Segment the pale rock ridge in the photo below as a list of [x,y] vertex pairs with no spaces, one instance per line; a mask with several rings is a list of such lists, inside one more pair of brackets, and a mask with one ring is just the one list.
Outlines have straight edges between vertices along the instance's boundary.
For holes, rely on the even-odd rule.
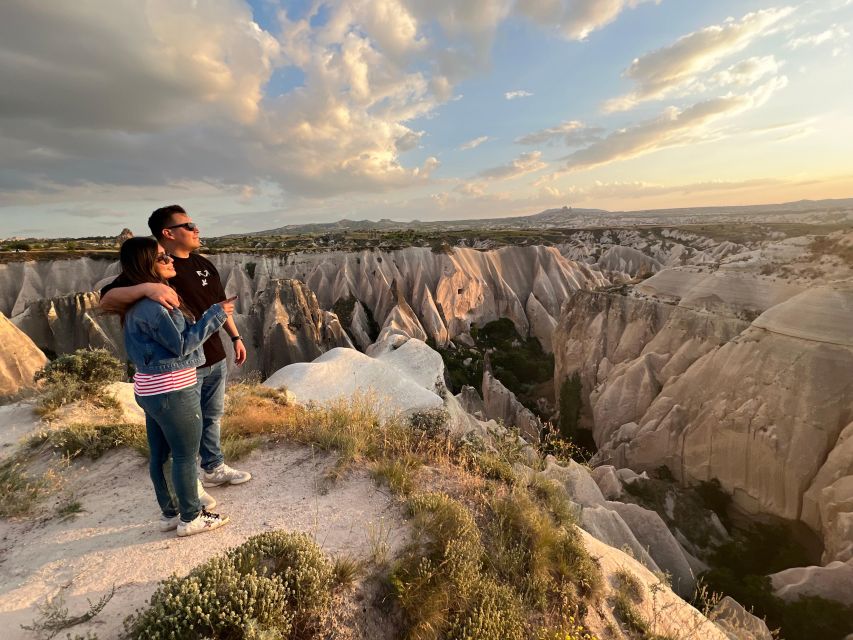
[[[684,482],[717,478],[743,509],[801,520],[823,536],[828,549],[824,561],[848,557],[853,505],[850,471],[849,434],[841,436],[853,413],[853,348],[844,345],[841,333],[828,333],[830,327],[853,327],[853,317],[846,290],[819,287],[797,297],[784,297],[781,309],[769,311],[766,320],[782,334],[734,318],[628,297],[580,292],[566,304],[555,335],[556,386],[576,370],[582,375],[586,425],[590,425],[600,449],[595,461],[642,470],[665,464]],[[822,341],[807,339],[819,330]]]
[[596,263],[602,271],[620,273],[631,278],[651,275],[661,270],[663,266],[659,261],[637,249],[626,246],[612,246],[606,250]]
[[815,342],[824,342],[853,348],[853,327],[849,322],[853,317],[853,287],[846,289],[836,289],[825,286],[811,288],[777,305],[770,308],[753,321],[752,325],[771,332]]
[[35,385],[33,375],[47,363],[47,359],[45,355],[24,332],[17,327],[4,315],[0,312],[0,342],[3,346],[0,362],[0,397],[12,396],[26,389],[32,389]]
[[751,614],[735,600],[728,596],[724,596],[715,606],[709,614],[709,618],[728,636],[729,640],[773,640],[774,637],[764,621]]
[[31,304],[45,298],[55,298],[78,292],[86,292],[92,290],[94,284],[108,277],[117,275],[120,270],[115,261],[86,258],[66,260],[12,262],[0,265],[0,311],[11,319],[23,312]]
[[263,345],[259,353],[255,353],[258,368],[265,373],[275,372],[287,364],[313,360],[327,350],[340,346],[354,348],[335,314],[321,310],[314,294],[304,283],[297,280],[276,280],[268,283],[268,288],[259,293],[245,323],[254,329],[254,345]]
[[537,338],[543,350],[547,353],[553,353],[552,337],[557,324],[556,320],[549,313],[535,295],[531,293],[528,298],[525,307],[525,311],[529,321],[530,331],[531,336]]
[[67,295],[35,301],[29,305],[25,311],[15,317],[11,320],[43,350],[57,354],[69,353],[82,348],[105,348],[121,358],[125,357],[124,343],[118,315],[101,313],[98,308],[100,298],[99,293],[90,292]]
[[[637,415],[627,419],[623,406],[647,407],[655,389],[681,374],[696,360],[741,332],[749,325],[741,320],[721,317],[646,300],[599,292],[579,291],[564,306],[554,336],[555,362],[555,391],[558,397],[563,380],[578,372],[582,385],[582,426],[592,428],[594,407],[598,412],[594,435],[600,444],[625,422],[635,419]],[[623,383],[615,384],[625,373],[634,381],[642,382],[642,389],[634,389]]]
[[720,270],[713,272],[688,267],[665,269],[635,286],[637,292],[690,309],[751,319],[770,308],[804,291],[804,286],[792,284],[768,277],[762,277],[749,273],[742,273],[732,270]]
[[376,357],[371,357],[353,349],[337,348],[331,350],[311,362],[297,362],[278,370],[265,381],[263,385],[274,388],[286,388],[294,394],[296,401],[302,404],[314,403],[324,405],[356,396],[371,396],[376,402],[383,417],[389,417],[399,413],[409,414],[443,407],[443,362],[440,356],[421,341],[411,339],[395,350],[390,350]]
[[361,351],[365,351],[373,341],[370,336],[370,325],[368,317],[364,307],[361,302],[356,300],[354,304],[353,311],[349,326],[349,332],[355,341],[356,345]]
[[823,566],[813,566],[792,568],[771,575],[770,579],[775,593],[781,598],[788,601],[797,601],[800,597],[811,596],[818,596],[853,606],[853,561],[844,562],[835,561]]
[[695,584],[695,579],[688,555],[657,513],[635,505],[606,500],[591,473],[585,468],[572,460],[560,465],[552,456],[547,456],[544,470],[540,472],[527,471],[526,476],[534,475],[559,483],[578,510],[578,519],[582,528],[601,541],[618,548],[628,548],[636,558],[652,571],[665,572],[670,575],[675,591],[685,597],[691,597]]
[[329,310],[338,299],[352,296],[370,309],[377,322],[384,327],[390,315],[402,300],[406,301],[425,333],[441,345],[461,333],[468,332],[472,323],[480,325],[504,317],[510,318],[521,334],[527,336],[531,324],[525,312],[525,305],[532,292],[552,318],[558,315],[560,304],[576,290],[607,284],[606,278],[600,272],[566,259],[554,247],[504,247],[490,252],[456,247],[452,253],[435,253],[427,248],[412,247],[390,252],[373,251],[308,253],[274,257],[237,254],[220,254],[209,257],[221,272],[228,294],[238,291],[231,284],[232,276],[241,280],[247,262],[255,262],[253,285],[255,292],[266,287],[269,280],[277,278],[301,278],[317,295],[321,307]]
[[695,586],[695,577],[685,553],[659,514],[635,504],[610,501],[606,504],[622,518],[642,546],[647,550],[658,567],[669,575],[673,590],[688,599],[692,594]]
[[853,560],[853,422],[850,422],[841,432],[834,446],[803,496],[801,519],[813,529],[821,532],[824,544],[823,562],[827,563],[834,559],[848,562]]
[[486,418],[496,420],[509,427],[515,427],[529,441],[538,442],[542,429],[542,423],[533,413],[519,402],[513,393],[502,384],[497,378],[493,376],[488,366],[485,365],[482,382],[483,412]]

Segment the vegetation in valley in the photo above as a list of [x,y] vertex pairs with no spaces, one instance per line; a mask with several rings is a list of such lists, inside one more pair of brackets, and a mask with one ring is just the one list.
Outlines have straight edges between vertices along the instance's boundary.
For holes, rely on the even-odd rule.
[[[816,561],[794,537],[789,527],[782,524],[754,523],[747,526],[736,523],[731,517],[731,498],[715,479],[692,487],[680,487],[664,466],[651,474],[649,479],[627,483],[625,500],[636,502],[657,512],[672,530],[678,530],[694,545],[694,549],[711,568],[699,576],[706,592],[730,596],[757,616],[765,619],[769,629],[781,629],[781,637],[787,640],[805,640],[817,637],[840,640],[853,630],[853,607],[814,596],[789,603],[774,595],[768,575],[792,567],[812,565]],[[715,514],[731,536],[711,524],[711,513]]]
[[503,318],[478,327],[473,324],[470,331],[475,346],[468,347],[460,343],[453,348],[438,347],[431,340],[427,342],[442,355],[451,391],[457,394],[465,384],[480,390],[481,386],[485,360],[487,356],[494,376],[515,395],[522,404],[535,413],[541,413],[539,402],[542,387],[554,378],[554,356],[544,352],[537,338],[521,338],[511,320]]

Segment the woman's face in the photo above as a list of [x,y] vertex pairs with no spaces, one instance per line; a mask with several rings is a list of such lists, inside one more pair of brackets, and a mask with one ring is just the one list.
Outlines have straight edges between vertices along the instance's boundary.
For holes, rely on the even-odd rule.
[[173,278],[176,274],[172,258],[165,250],[163,247],[158,244],[158,250],[157,257],[155,261],[155,269],[160,277],[166,280]]

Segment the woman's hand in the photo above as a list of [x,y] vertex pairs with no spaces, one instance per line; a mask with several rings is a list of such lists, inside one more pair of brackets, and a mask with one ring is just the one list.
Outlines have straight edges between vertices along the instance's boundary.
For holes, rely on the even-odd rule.
[[238,296],[236,295],[230,298],[229,298],[222,302],[218,303],[229,317],[233,315],[235,309],[234,300],[236,300]]

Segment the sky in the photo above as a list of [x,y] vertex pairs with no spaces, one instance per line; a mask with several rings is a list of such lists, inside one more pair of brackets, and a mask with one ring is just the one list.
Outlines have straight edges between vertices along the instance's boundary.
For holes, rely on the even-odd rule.
[[786,3],[751,0],[260,0],[2,0],[0,14],[0,236],[75,237],[118,234],[124,226],[143,234],[149,212],[164,204],[181,203],[208,236],[343,219],[446,220],[531,214],[562,206],[618,210],[767,203],[853,196],[853,37],[853,0],[810,0]]

